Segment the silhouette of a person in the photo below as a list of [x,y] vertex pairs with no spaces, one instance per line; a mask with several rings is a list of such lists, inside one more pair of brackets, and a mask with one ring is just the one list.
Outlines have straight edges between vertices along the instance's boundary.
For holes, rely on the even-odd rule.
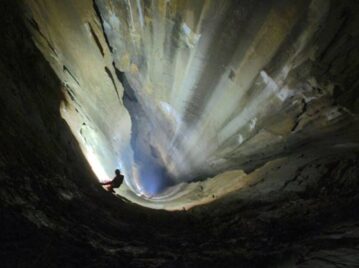
[[116,175],[112,181],[101,183],[101,185],[105,186],[109,186],[104,188],[108,189],[106,190],[113,193],[114,193],[114,188],[119,188],[123,182],[124,178],[124,177],[121,173],[119,169],[116,169],[115,172]]

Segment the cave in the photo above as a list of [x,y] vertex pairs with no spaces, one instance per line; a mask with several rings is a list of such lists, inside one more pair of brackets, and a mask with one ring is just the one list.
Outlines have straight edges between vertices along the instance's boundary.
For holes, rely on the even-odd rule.
[[[0,11],[0,84],[1,88],[0,101],[0,267],[301,267],[359,267],[359,122],[359,2],[354,0],[306,0],[296,1],[274,0],[60,0],[2,0]],[[111,194],[100,183],[113,179],[115,169],[121,169],[125,182]]]

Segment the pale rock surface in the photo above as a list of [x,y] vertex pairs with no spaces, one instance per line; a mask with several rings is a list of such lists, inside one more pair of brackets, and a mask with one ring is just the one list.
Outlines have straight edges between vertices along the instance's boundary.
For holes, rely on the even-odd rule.
[[[349,143],[357,144],[357,115],[352,112],[359,108],[348,100],[338,101],[337,95],[354,95],[350,85],[356,81],[347,67],[350,62],[331,60],[335,50],[342,55],[355,54],[352,45],[344,46],[343,41],[358,22],[357,16],[347,19],[345,3],[319,0],[305,1],[169,1],[69,1],[42,0],[27,1],[29,25],[32,29],[34,40],[63,83],[68,102],[62,106],[61,112],[73,131],[100,181],[110,179],[116,166],[124,171],[128,187],[138,195],[148,197],[158,196],[167,186],[215,176],[227,170],[240,169],[248,172],[269,161],[300,149],[301,145],[318,141],[336,144]],[[350,134],[334,138],[333,133],[350,128]],[[346,68],[348,72],[335,74],[340,69]],[[163,198],[170,198],[167,190]]]

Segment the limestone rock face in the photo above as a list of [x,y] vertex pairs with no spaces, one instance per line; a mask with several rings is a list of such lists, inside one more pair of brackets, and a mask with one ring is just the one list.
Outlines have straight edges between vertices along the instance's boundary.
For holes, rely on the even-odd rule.
[[[356,117],[352,112],[358,110],[358,104],[351,96],[356,96],[353,87],[356,82],[355,70],[359,63],[353,59],[357,53],[354,44],[358,37],[354,29],[359,17],[348,11],[349,2],[316,0],[308,1],[171,1],[103,1],[99,0],[69,1],[42,0],[38,1],[25,1],[29,25],[32,29],[34,40],[63,83],[68,101],[62,108],[62,114],[76,135],[87,157],[100,180],[107,180],[117,165],[122,168],[131,189],[140,194],[153,195],[174,184],[215,175],[230,169],[251,170],[271,159],[299,148],[301,144],[319,140],[332,146],[351,142],[355,135],[333,139],[333,133],[356,125]],[[341,55],[334,59],[332,55]]]
[[[31,14],[26,17],[29,28],[32,32],[35,43],[42,52],[62,82],[64,95],[66,99],[61,106],[61,114],[67,122],[81,145],[83,151],[100,180],[105,181],[111,179],[114,168],[120,163],[123,156],[131,163],[130,133],[131,125],[129,114],[122,104],[123,88],[116,77],[116,73],[112,63],[112,57],[108,47],[100,24],[91,1],[42,1],[38,2],[26,1],[25,6]],[[121,155],[117,152],[127,152]]]
[[[2,1],[0,12],[0,249],[1,267],[274,267],[359,267],[359,204],[358,97],[358,4],[356,0],[332,1],[152,1],[24,0],[20,1]],[[107,180],[115,167],[122,167],[129,187],[121,186],[117,196],[103,190],[96,179]]]

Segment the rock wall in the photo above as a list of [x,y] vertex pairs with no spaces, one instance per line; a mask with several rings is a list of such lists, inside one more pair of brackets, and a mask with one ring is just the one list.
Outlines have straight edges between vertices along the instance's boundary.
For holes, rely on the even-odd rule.
[[120,167],[126,170],[130,170],[129,164],[133,164],[130,145],[130,132],[131,122],[127,111],[124,107],[122,99],[123,89],[116,76],[115,70],[112,64],[112,57],[104,36],[99,19],[96,14],[91,1],[25,1],[25,12],[29,12],[26,16],[27,24],[32,33],[34,41],[37,46],[44,55],[61,81],[66,101],[61,106],[61,113],[71,128],[90,164],[100,180],[105,181],[111,179],[116,167]]
[[[355,4],[349,1],[336,2],[336,8],[329,8],[327,26],[317,44],[325,51],[321,61],[314,62],[312,67],[322,80],[333,79],[339,83],[332,96],[310,101],[299,118],[302,126],[308,121],[308,136],[303,134],[303,141],[297,149],[273,154],[263,166],[253,169],[227,171],[211,180],[183,184],[177,189],[152,203],[177,209],[184,205],[184,210],[171,212],[144,208],[124,201],[101,189],[82,152],[86,153],[83,137],[88,137],[88,142],[94,142],[97,138],[90,139],[95,123],[95,115],[102,116],[100,110],[85,122],[79,120],[78,126],[83,126],[72,134],[77,118],[86,118],[86,108],[75,103],[78,99],[65,83],[59,72],[64,72],[68,80],[80,80],[68,66],[56,69],[47,54],[43,57],[33,42],[39,42],[40,36],[32,39],[23,22],[23,13],[16,1],[4,1],[1,6],[0,43],[0,181],[0,258],[2,267],[242,267],[358,267],[359,221],[357,210],[359,204],[358,187],[358,148],[355,137],[356,131],[356,38],[354,24]],[[351,114],[329,126],[327,120],[309,121],[324,111],[325,105],[341,105],[341,111]],[[142,106],[133,105],[136,101],[140,102],[136,87],[126,87],[126,108],[142,107],[142,117],[150,113]],[[118,69],[117,75],[125,85],[130,79]],[[190,207],[214,199],[213,203],[186,210]],[[25,17],[30,26],[41,35],[35,23]],[[305,75],[305,69],[295,71],[297,76]],[[77,1],[67,5],[81,5],[87,2]],[[67,9],[72,15],[82,9]],[[103,41],[98,37],[89,47]],[[106,161],[99,157],[100,153],[94,150],[97,160]],[[59,26],[71,22],[59,20]],[[42,14],[51,11],[47,5]],[[69,33],[74,30],[70,27],[64,26]],[[94,16],[91,8],[86,14]],[[65,116],[70,126],[60,116]],[[332,38],[325,38],[327,31]],[[146,199],[138,199],[146,204]]]
[[[230,168],[250,169],[286,151],[293,151],[300,144],[314,138],[321,139],[354,119],[348,110],[333,103],[334,86],[341,87],[339,79],[318,74],[318,69],[326,67],[327,46],[337,46],[329,43],[339,29],[324,26],[346,10],[348,2],[341,5],[324,1],[285,2],[281,1],[244,1],[240,3],[233,1],[159,1],[155,2],[127,1],[96,1],[117,68],[124,72],[145,114],[145,118],[138,122],[140,130],[137,141],[144,144],[137,154],[145,154],[149,159],[154,150],[160,164],[166,167],[170,178],[178,182],[216,174]],[[339,19],[349,21],[345,27],[351,28],[359,19],[352,13],[350,18]],[[347,39],[348,33],[340,32],[336,39]],[[343,49],[352,54],[354,48],[349,45]]]
[[[216,175],[229,169],[242,169],[250,171],[270,160],[298,149],[303,144],[326,140],[334,144],[357,142],[357,116],[352,113],[358,110],[355,89],[357,85],[356,72],[358,66],[356,45],[358,37],[354,27],[358,23],[357,4],[353,1],[264,1],[258,0],[238,1],[58,1],[24,1],[28,9],[27,16],[36,43],[66,87],[68,105],[62,107],[62,113],[77,137],[100,180],[105,180],[117,165],[124,170],[129,187],[139,194],[150,196],[158,194],[170,185]],[[336,131],[355,126],[350,137],[332,138]]]

